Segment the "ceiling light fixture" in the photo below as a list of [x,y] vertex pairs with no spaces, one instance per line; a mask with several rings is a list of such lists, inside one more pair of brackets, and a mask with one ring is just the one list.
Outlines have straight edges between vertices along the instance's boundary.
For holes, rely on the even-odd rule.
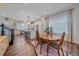
[[30,18],[29,20],[30,16],[28,16],[28,19],[27,24],[30,25],[31,23]]

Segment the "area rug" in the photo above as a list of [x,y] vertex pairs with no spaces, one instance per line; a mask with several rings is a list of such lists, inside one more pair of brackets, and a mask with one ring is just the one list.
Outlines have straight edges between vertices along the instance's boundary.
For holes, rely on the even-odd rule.
[[[47,56],[47,45],[46,44],[42,46],[42,53],[40,55],[40,44],[36,49],[36,53],[37,51],[38,56]],[[56,49],[52,48],[51,49],[50,47],[48,56],[58,56],[57,51]],[[64,56],[68,56],[67,55],[65,50],[68,48],[66,47],[63,48],[64,52]],[[33,41],[32,42],[32,43],[35,47],[35,42]],[[63,56],[61,50],[60,51],[60,55]],[[69,54],[68,53],[68,55],[69,55]]]

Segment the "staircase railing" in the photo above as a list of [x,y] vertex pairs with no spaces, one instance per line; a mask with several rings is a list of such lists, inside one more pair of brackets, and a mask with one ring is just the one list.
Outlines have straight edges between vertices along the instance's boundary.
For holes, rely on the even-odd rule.
[[9,43],[11,45],[13,45],[13,41],[15,38],[14,33],[14,29],[9,27],[5,25],[4,24],[3,22],[0,26],[1,28],[1,35],[3,35],[4,37],[5,33],[5,29],[9,31],[10,31],[11,35],[11,39]]

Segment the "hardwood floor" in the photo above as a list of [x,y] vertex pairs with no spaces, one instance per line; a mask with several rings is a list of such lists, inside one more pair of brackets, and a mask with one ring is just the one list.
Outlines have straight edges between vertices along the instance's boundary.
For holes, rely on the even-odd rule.
[[68,53],[73,56],[79,56],[79,44],[72,43],[64,42],[63,48],[64,47],[66,47]]
[[33,45],[26,41],[28,40],[24,38],[24,35],[18,35],[15,37],[14,44],[9,47],[4,55],[5,56],[35,56],[36,54],[33,46],[31,46]]
[[[14,45],[12,45],[7,49],[6,53],[4,54],[4,56],[35,56],[40,53],[38,52],[39,48],[37,48],[37,50],[35,51],[34,46],[27,39],[25,39],[24,35],[16,35],[15,40],[14,40]],[[79,56],[79,45],[78,44],[71,44],[72,43],[64,42],[63,47],[65,52],[66,51],[68,53],[68,55],[72,55],[72,56]],[[41,55],[46,56],[44,54],[46,54],[45,48],[46,49],[44,45],[42,52],[43,51]],[[50,55],[52,56],[56,55],[57,56],[56,54],[58,53],[54,52],[54,50],[52,50],[52,54],[51,51],[49,53],[51,53]],[[37,54],[36,54],[36,51],[37,51]],[[33,40],[34,41],[34,40]],[[33,43],[34,43],[34,42]],[[54,53],[54,54],[53,54]]]

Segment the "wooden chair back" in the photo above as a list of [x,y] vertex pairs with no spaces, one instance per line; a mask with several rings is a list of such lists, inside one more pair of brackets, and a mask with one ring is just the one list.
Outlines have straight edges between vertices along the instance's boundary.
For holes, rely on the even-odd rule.
[[63,32],[59,41],[59,44],[57,45],[62,46],[64,40],[65,34],[65,32]]
[[40,41],[39,40],[40,33],[39,35],[38,24],[36,27],[36,40]]

